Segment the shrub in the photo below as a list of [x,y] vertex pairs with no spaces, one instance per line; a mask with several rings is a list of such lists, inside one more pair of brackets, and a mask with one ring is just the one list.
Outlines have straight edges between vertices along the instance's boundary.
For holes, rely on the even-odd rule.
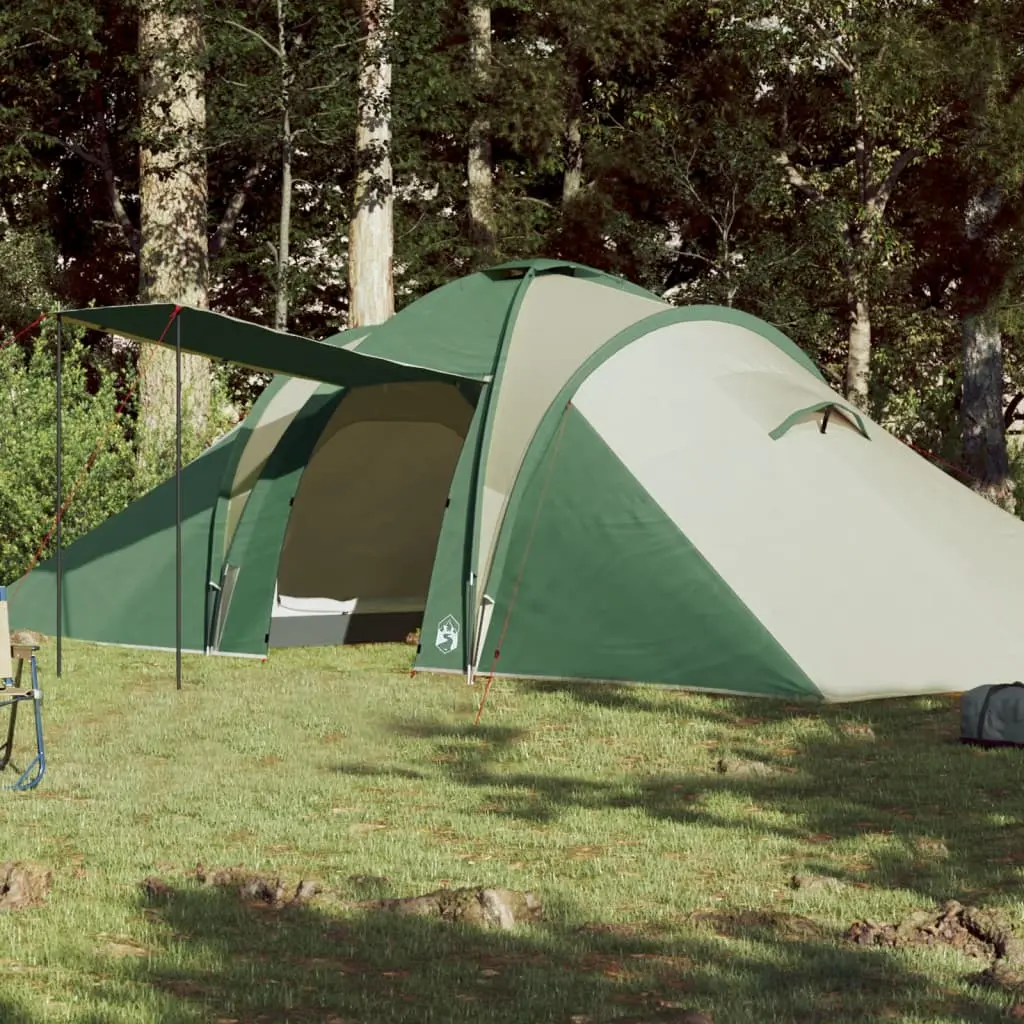
[[[10,583],[22,575],[54,523],[56,466],[55,323],[48,322],[30,354],[16,344],[0,350],[0,582]],[[63,469],[65,503],[78,481],[63,518],[64,545],[124,508],[135,494],[133,451],[125,432],[125,422],[115,418],[117,399],[113,373],[91,366],[92,386],[90,390],[87,369],[87,352],[78,335],[66,330],[63,369]],[[55,538],[51,536],[40,557],[48,557],[54,552]],[[83,471],[95,452],[95,459],[87,475]]]

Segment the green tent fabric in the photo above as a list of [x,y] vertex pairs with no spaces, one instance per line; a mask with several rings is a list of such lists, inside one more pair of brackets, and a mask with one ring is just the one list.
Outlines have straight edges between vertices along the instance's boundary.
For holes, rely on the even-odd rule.
[[347,386],[405,380],[446,379],[450,374],[425,368],[410,369],[385,358],[369,359],[347,347],[350,339],[366,339],[368,331],[343,332],[321,342],[250,323],[212,311],[170,304],[145,304],[60,311],[64,320],[138,341],[156,343],[173,348],[180,342],[183,351],[231,362],[258,370]]
[[[1020,676],[1024,660],[1017,637],[1024,601],[1014,567],[1024,555],[1024,526],[930,465],[832,390],[808,356],[775,328],[737,310],[706,306],[674,307],[641,288],[594,269],[553,260],[499,266],[452,282],[410,305],[384,324],[314,342],[192,310],[179,314],[189,349],[278,372],[247,420],[183,471],[185,647],[210,653],[264,657],[271,648],[396,639],[421,626],[416,669],[465,675],[666,685],[723,693],[834,701],[957,691]],[[66,549],[63,612],[67,635],[85,640],[166,648],[174,645],[174,486],[168,482]],[[12,624],[53,632],[56,600],[53,564],[47,562],[10,587]],[[173,306],[77,311],[80,321],[152,341],[164,335]]]

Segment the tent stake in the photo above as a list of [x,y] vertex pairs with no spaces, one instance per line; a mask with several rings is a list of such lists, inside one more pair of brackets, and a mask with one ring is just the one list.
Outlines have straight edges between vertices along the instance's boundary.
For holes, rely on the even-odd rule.
[[63,460],[62,382],[63,319],[58,311],[57,322],[56,367],[56,475],[55,493],[56,567],[56,675],[59,679],[62,675],[62,611],[63,597],[62,593],[63,579],[62,544]]
[[182,507],[181,480],[182,456],[182,381],[181,320],[179,315],[176,319],[176,343],[175,347],[176,367],[175,426],[176,431],[175,442],[176,520],[175,524],[176,536],[176,687],[179,691],[182,687]]

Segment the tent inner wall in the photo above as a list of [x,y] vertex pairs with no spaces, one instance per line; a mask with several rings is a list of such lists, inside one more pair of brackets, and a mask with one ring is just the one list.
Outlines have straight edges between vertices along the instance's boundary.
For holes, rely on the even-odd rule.
[[251,492],[275,448],[280,442],[288,428],[318,388],[317,382],[298,379],[286,379],[260,413],[258,420],[251,426],[247,442],[236,467],[230,484],[222,549],[218,554],[223,558],[226,554]]
[[[415,628],[422,618],[449,488],[473,415],[473,405],[454,386],[436,383],[402,383],[356,388],[345,396],[320,437],[301,478],[285,534],[278,573],[278,606],[303,611],[302,602],[312,599],[346,603],[338,613],[389,617],[398,631]],[[322,642],[340,642],[339,632],[327,629]],[[316,633],[303,630],[304,643]]]

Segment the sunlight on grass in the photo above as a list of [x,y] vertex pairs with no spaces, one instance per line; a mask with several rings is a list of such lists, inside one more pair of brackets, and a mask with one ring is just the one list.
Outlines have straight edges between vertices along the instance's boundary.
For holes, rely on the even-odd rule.
[[[1004,998],[965,982],[981,966],[953,952],[856,950],[839,937],[855,918],[887,920],[951,897],[1002,907],[1021,923],[1022,765],[1015,751],[980,752],[956,745],[956,704],[939,699],[822,709],[663,692],[656,688],[495,684],[480,726],[472,724],[479,692],[458,679],[409,674],[408,646],[277,652],[268,663],[185,657],[185,689],[174,691],[173,656],[67,644],[64,679],[53,678],[51,644],[43,662],[49,771],[36,793],[2,795],[3,859],[40,861],[54,869],[54,886],[44,907],[0,917],[0,1020],[6,1022],[391,1021],[655,1021],[694,1007],[726,1021],[996,1021],[1005,1015]],[[363,900],[464,885],[533,889],[545,903],[545,922],[498,934],[385,915],[355,905]],[[296,882],[315,877],[327,890],[306,907],[275,911],[246,907],[235,892],[197,884],[196,864],[243,867]],[[749,776],[715,771],[720,758],[762,762],[772,773]],[[792,889],[790,879],[803,872],[845,882],[837,891]],[[175,890],[166,901],[146,902],[138,883],[155,874]],[[775,916],[765,925],[728,917],[752,910]],[[691,920],[693,912],[717,912],[725,925]]]

